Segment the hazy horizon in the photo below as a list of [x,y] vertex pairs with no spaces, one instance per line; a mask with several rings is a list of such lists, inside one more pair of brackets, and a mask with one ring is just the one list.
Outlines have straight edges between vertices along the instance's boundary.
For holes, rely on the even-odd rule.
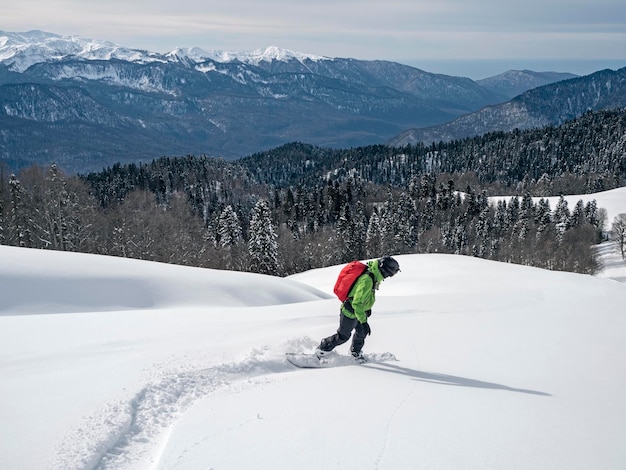
[[617,70],[626,66],[626,60],[610,59],[589,59],[585,60],[549,59],[464,59],[460,60],[446,59],[408,59],[396,61],[432,73],[465,77],[478,80],[501,74],[509,70],[531,70],[537,72],[551,72],[570,73],[581,76],[587,75],[605,69]]

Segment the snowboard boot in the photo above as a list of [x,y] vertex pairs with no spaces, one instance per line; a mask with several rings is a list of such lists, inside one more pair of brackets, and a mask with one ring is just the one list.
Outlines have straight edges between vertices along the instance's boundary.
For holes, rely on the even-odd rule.
[[327,351],[322,350],[318,348],[314,351],[314,355],[317,356],[318,360],[319,359],[330,353]]
[[334,348],[336,346],[327,338],[325,338],[321,340],[320,345],[316,348],[315,353],[315,355],[319,358],[330,353]]
[[367,362],[367,361],[362,352],[360,351],[351,350],[351,353],[355,360],[360,363],[364,363]]

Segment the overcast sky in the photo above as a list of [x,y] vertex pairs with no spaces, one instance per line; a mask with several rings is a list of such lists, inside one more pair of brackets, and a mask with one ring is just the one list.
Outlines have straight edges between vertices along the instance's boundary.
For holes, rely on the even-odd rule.
[[[473,75],[462,71],[475,67],[487,67],[489,63],[510,64],[509,68],[522,68],[532,64],[543,65],[542,69],[588,73],[604,67],[615,68],[626,66],[626,0],[333,0],[109,0],[102,2],[83,0],[13,0],[2,5],[0,29],[12,32],[23,32],[35,29],[65,35],[75,34],[157,52],[167,52],[177,47],[197,46],[209,50],[253,50],[273,46],[311,54],[372,60],[378,59],[409,63],[429,71],[447,73],[446,66],[459,69],[455,75]],[[587,71],[571,69],[576,66],[594,69]],[[569,64],[570,70],[556,70]]]

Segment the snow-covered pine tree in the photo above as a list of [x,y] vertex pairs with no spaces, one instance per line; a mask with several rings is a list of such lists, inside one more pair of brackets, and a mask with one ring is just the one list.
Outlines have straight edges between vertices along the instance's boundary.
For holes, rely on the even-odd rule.
[[[599,208],[595,199],[588,202],[585,206],[585,215],[588,222],[595,228],[596,232],[596,237],[598,242],[602,241],[604,225],[606,217],[603,216]],[[604,215],[606,214],[606,210],[603,209]]]
[[238,244],[242,238],[242,228],[237,215],[231,205],[227,205],[220,214],[218,221],[217,236],[217,240],[220,247],[228,249],[233,246]]
[[549,200],[542,197],[538,202],[535,211],[535,221],[538,227],[537,233],[538,239],[541,232],[542,233],[548,226],[552,221],[552,213]]
[[403,192],[400,196],[397,206],[398,216],[398,224],[396,237],[398,238],[402,245],[400,248],[401,252],[406,252],[411,250],[418,242],[418,219],[415,204],[413,200],[407,193]]
[[70,200],[70,196],[67,190],[66,183],[56,165],[52,164],[49,170],[48,177],[46,178],[47,188],[45,196],[43,212],[44,212],[45,224],[44,232],[47,239],[46,241],[52,249],[64,251],[73,251],[74,244],[72,240],[72,235],[76,232],[72,229],[74,225],[70,211],[71,207]]
[[490,209],[487,205],[481,212],[478,217],[478,220],[476,224],[476,237],[474,246],[472,252],[473,255],[479,257],[484,258],[488,256],[489,244],[491,233],[491,228],[492,224],[490,215]]
[[380,218],[381,234],[381,245],[382,253],[389,254],[397,253],[396,246],[399,244],[396,238],[397,233],[398,221],[397,217],[396,204],[393,197],[393,194],[389,190],[386,202],[384,203]]
[[375,210],[370,217],[367,229],[366,236],[366,257],[370,257],[373,258],[378,256],[382,253],[381,248],[381,229],[380,218],[377,211]]
[[557,236],[557,240],[560,244],[563,239],[563,235],[570,227],[570,221],[571,215],[568,206],[567,200],[561,195],[555,209],[553,217],[554,222],[556,227]]
[[336,229],[339,246],[338,258],[345,262],[357,259],[363,259],[366,255],[367,224],[363,205],[361,201],[357,202],[354,215],[351,211],[351,205],[347,202],[344,203],[341,209],[339,218],[336,225]]
[[586,220],[584,202],[582,200],[578,200],[570,218],[570,226],[574,228],[579,227],[586,223]]
[[224,268],[231,270],[238,267],[238,261],[241,250],[240,245],[242,241],[242,228],[237,214],[231,205],[227,205],[220,214],[218,220],[216,234],[216,240],[218,245],[223,251]]
[[520,201],[519,197],[515,196],[510,199],[507,209],[507,227],[514,227],[519,219],[520,215]]
[[255,205],[253,209],[250,224],[248,245],[249,259],[249,266],[251,271],[264,274],[278,275],[281,271],[281,264],[278,258],[278,250],[277,235],[275,231],[271,217],[271,212],[267,202],[261,199]]
[[24,199],[27,194],[20,182],[13,173],[9,179],[10,212],[9,219],[9,234],[8,239],[10,245],[22,247],[33,247],[32,234],[30,219]]

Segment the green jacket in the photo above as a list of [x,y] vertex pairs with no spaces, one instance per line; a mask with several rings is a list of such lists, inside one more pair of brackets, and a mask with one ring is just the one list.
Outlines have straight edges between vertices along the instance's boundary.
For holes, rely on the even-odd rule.
[[[341,308],[343,314],[349,318],[355,318],[361,323],[367,323],[367,317],[366,312],[371,309],[375,302],[375,292],[383,278],[378,266],[378,260],[374,260],[367,263],[369,269],[359,277],[350,292],[348,296],[351,305],[354,312],[352,312],[343,304]],[[375,284],[368,272],[374,273]]]

